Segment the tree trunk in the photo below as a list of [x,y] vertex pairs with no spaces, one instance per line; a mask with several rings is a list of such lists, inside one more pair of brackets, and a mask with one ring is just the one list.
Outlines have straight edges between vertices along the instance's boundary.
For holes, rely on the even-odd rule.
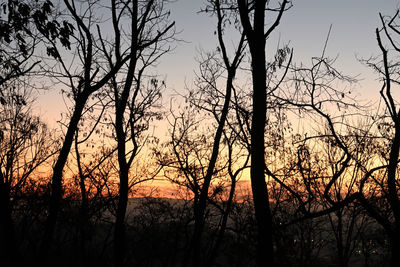
[[63,194],[62,186],[63,170],[65,166],[72,144],[85,104],[87,100],[88,96],[83,94],[78,96],[76,103],[75,109],[70,121],[64,141],[59,155],[56,163],[53,169],[53,172],[51,188],[51,194],[49,208],[49,213],[47,218],[46,223],[45,231],[40,250],[41,256],[43,261],[47,256],[47,252],[50,248],[55,230],[58,214],[60,210],[60,207]]
[[90,237],[89,234],[89,212],[88,199],[85,184],[85,177],[81,175],[80,180],[80,185],[81,195],[80,218],[80,226],[79,248],[79,252],[82,256],[82,262],[86,267],[90,264],[89,260],[87,256],[87,241],[88,243]]
[[222,221],[220,227],[220,229],[218,233],[217,240],[216,239],[215,244],[212,248],[210,257],[207,260],[207,266],[214,266],[219,250],[223,242],[224,235],[227,227],[228,217],[231,211],[234,196],[236,185],[236,178],[233,178],[232,181],[231,187],[228,200],[227,199],[227,204],[226,209],[223,215]]
[[128,172],[126,168],[120,168],[120,183],[118,204],[116,217],[114,237],[114,263],[116,267],[120,267],[124,266],[125,259],[126,255],[126,244],[125,225],[125,221],[126,211],[128,199]]
[[[131,31],[132,31],[130,52],[132,57],[130,60],[125,82],[121,95],[119,95],[118,86],[115,81],[116,77],[114,77],[113,86],[114,86],[115,106],[115,126],[118,148],[119,178],[120,179],[118,205],[117,210],[114,235],[114,263],[116,267],[121,267],[124,265],[126,254],[126,238],[125,219],[128,200],[129,182],[129,172],[131,161],[136,155],[137,149],[135,138],[137,138],[134,133],[131,136],[134,146],[129,163],[127,159],[126,146],[127,137],[124,128],[124,115],[128,102],[129,97],[135,77],[135,73],[137,61],[138,47],[139,42],[138,37],[138,1],[132,1]],[[141,88],[136,85],[134,96]],[[154,3],[150,2],[146,5],[151,5]],[[131,99],[134,103],[135,98]],[[132,132],[135,130],[131,129]]]
[[[206,202],[202,203],[200,195],[200,199],[194,208],[194,213],[195,223],[193,236],[191,242],[188,253],[186,254],[186,258],[184,262],[190,266],[195,267],[204,265],[200,262],[203,260],[200,256],[202,249],[202,235],[204,230],[205,216]],[[205,190],[204,185],[202,190]],[[208,194],[208,187],[207,192]]]
[[[258,230],[256,259],[258,267],[265,266],[274,266],[274,258],[272,234],[272,218],[269,201],[269,196],[265,179],[265,141],[264,137],[266,118],[266,103],[267,99],[266,90],[266,72],[264,26],[264,6],[255,8],[262,8],[262,14],[255,12],[254,25],[254,32],[252,42],[249,43],[252,60],[253,96],[253,107],[251,133],[251,168],[250,173],[255,212]],[[263,18],[256,17],[257,14]]]
[[[265,8],[268,1],[262,0],[254,0],[253,28],[251,25],[249,14],[250,10],[247,1],[241,0],[237,0],[240,14],[241,22],[248,41],[251,57],[253,88],[253,92],[252,99],[253,103],[251,133],[251,146],[250,150],[251,160],[251,167],[250,174],[253,198],[258,231],[257,236],[256,261],[258,266],[274,266],[274,257],[272,233],[272,217],[270,208],[268,191],[265,179],[265,142],[264,138],[266,119],[267,88],[266,83],[266,55],[265,50],[266,38],[264,30],[265,22]],[[282,13],[286,1],[282,6]],[[274,29],[270,28],[271,32]]]
[[252,142],[252,151],[251,174],[251,179],[253,198],[258,231],[257,238],[257,247],[256,256],[257,266],[274,266],[274,258],[272,234],[272,217],[269,204],[267,186],[264,177],[264,161],[260,159],[261,155],[264,155],[259,148],[254,148],[257,142]]

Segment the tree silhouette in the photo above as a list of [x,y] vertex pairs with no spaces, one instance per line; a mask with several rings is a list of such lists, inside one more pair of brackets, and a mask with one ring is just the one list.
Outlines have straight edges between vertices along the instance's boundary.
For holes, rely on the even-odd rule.
[[[45,260],[47,251],[51,248],[51,244],[56,226],[57,221],[57,217],[60,211],[60,204],[63,194],[63,171],[69,155],[82,113],[90,97],[95,93],[101,89],[131,56],[129,52],[120,57],[113,68],[108,71],[104,71],[104,66],[98,61],[95,55],[100,49],[101,45],[99,38],[100,32],[99,28],[94,29],[93,21],[95,21],[93,9],[96,8],[97,1],[93,1],[82,7],[77,8],[74,1],[64,1],[77,33],[74,37],[75,45],[73,53],[78,56],[78,60],[73,61],[71,66],[70,58],[64,57],[60,47],[51,39],[51,35],[44,35],[49,45],[47,51],[49,55],[53,56],[60,69],[59,73],[54,67],[50,75],[68,88],[65,92],[67,96],[72,100],[73,104],[70,120],[66,126],[66,132],[55,164],[53,168],[51,191],[51,196],[48,215],[46,222],[46,228],[41,247],[44,261]],[[85,13],[90,14],[90,16],[88,20]]]
[[17,80],[12,83],[8,82],[8,86],[2,90],[5,103],[0,106],[0,129],[1,133],[0,144],[0,183],[1,197],[0,201],[1,227],[1,247],[6,259],[17,266],[23,262],[19,254],[19,250],[16,244],[13,217],[13,211],[17,207],[25,200],[26,193],[29,189],[29,182],[37,170],[42,167],[49,158],[56,153],[56,140],[52,140],[51,133],[43,122],[36,116],[32,112],[32,89],[26,88]]
[[[0,41],[1,45],[0,52],[0,64],[1,68],[0,77],[0,87],[9,81],[12,81],[29,73],[37,66],[40,60],[35,58],[39,45],[43,45],[41,36],[44,36],[53,42],[59,41],[63,47],[70,49],[70,38],[74,27],[66,20],[60,21],[56,19],[56,10],[51,1],[47,0],[34,3],[30,1],[18,0],[9,0],[1,3],[0,6],[3,11],[0,18]],[[4,105],[5,98],[0,91],[0,102]],[[46,46],[49,56],[53,50],[50,46]]]
[[[217,24],[215,33],[218,41],[218,47],[217,52],[203,53],[200,62],[200,67],[196,82],[195,89],[191,90],[185,100],[188,104],[186,112],[182,112],[178,115],[174,115],[171,123],[172,129],[170,146],[172,157],[163,155],[160,160],[161,164],[178,171],[172,175],[171,180],[188,187],[193,195],[194,228],[188,248],[183,260],[183,265],[199,266],[205,264],[212,264],[215,259],[218,248],[221,242],[230,208],[228,203],[227,210],[223,210],[224,217],[218,241],[216,241],[214,248],[210,249],[212,255],[207,259],[201,258],[206,219],[208,202],[220,194],[221,187],[214,188],[213,182],[218,178],[223,179],[222,175],[226,172],[227,164],[232,178],[229,202],[231,203],[233,199],[236,177],[240,173],[239,169],[234,175],[232,167],[234,155],[231,150],[236,140],[228,140],[229,135],[226,131],[228,115],[233,111],[230,106],[233,99],[234,81],[236,77],[236,72],[243,58],[244,42],[244,35],[240,35],[238,43],[232,50],[232,57],[225,43],[225,26],[232,19],[229,13],[224,10],[220,1],[209,1],[204,11],[217,16]],[[209,128],[210,132],[197,134],[204,128],[199,125],[200,120],[208,121],[203,116],[207,117],[215,122],[216,129]],[[229,157],[225,165],[221,160],[221,151],[227,144]],[[175,174],[183,175],[184,179],[175,178]],[[220,80],[225,88],[221,90]],[[226,78],[222,76],[226,73]]]
[[[360,183],[360,192],[363,193],[360,201],[370,216],[376,220],[385,230],[389,239],[391,255],[390,266],[396,266],[400,260],[400,256],[398,252],[400,249],[400,202],[398,192],[398,181],[397,177],[400,148],[400,117],[394,94],[393,89],[397,87],[399,79],[398,74],[398,54],[400,50],[395,40],[400,34],[397,22],[398,21],[399,9],[393,17],[386,17],[380,14],[382,26],[376,29],[376,34],[378,45],[382,53],[380,60],[376,59],[372,59],[363,61],[369,66],[375,70],[381,78],[382,86],[379,92],[384,106],[383,114],[379,114],[372,122],[377,125],[377,137],[383,140],[380,150],[372,166],[366,166],[365,176]],[[372,191],[368,190],[370,181],[378,186],[378,190]],[[388,44],[389,48],[385,45],[385,39]],[[391,216],[387,216],[387,211]]]
[[283,14],[287,7],[289,1],[284,0],[277,10],[278,15],[271,26],[265,30],[265,16],[267,5],[269,5],[269,1],[259,0],[250,1],[238,0],[237,3],[244,34],[246,35],[251,57],[252,78],[253,86],[251,138],[251,145],[250,149],[251,159],[251,175],[250,173],[254,202],[255,214],[258,226],[258,231],[257,266],[274,266],[274,256],[272,234],[272,218],[270,208],[267,185],[266,185],[264,172],[265,168],[265,141],[264,136],[267,110],[266,106],[267,100],[267,89],[266,56],[265,48],[266,40],[278,25]]
[[[392,16],[380,16],[380,24],[375,33],[380,54],[361,62],[376,71],[380,84],[380,103],[364,104],[352,90],[359,80],[337,71],[335,61],[325,55],[331,29],[321,55],[312,57],[309,64],[295,62],[294,49],[279,43],[274,54],[267,53],[267,40],[272,39],[292,1],[240,0],[206,0],[199,13],[211,16],[214,21],[215,48],[197,53],[198,68],[185,94],[171,95],[165,80],[157,74],[159,62],[179,44],[169,8],[173,0],[89,0],[62,0],[57,7],[51,0],[3,0],[0,6],[0,266],[11,266],[92,266],[227,266],[257,266],[384,265],[397,266],[400,261],[400,209],[398,171],[400,148],[400,117],[396,89],[400,86],[399,63],[400,10]],[[62,95],[66,107],[55,127],[44,124],[35,111],[37,107],[36,92],[47,93],[43,88],[51,88]],[[166,97],[170,103],[170,110],[163,109]]]
[[[161,97],[161,91],[165,86],[165,81],[160,81],[155,77],[146,77],[148,69],[156,64],[159,59],[170,50],[169,43],[174,40],[174,22],[169,22],[169,14],[164,5],[169,1],[150,1],[146,2],[136,1],[119,1],[111,0],[112,23],[116,41],[112,42],[100,35],[103,53],[111,71],[121,61],[125,53],[130,53],[131,57],[119,74],[114,73],[110,83],[110,95],[115,109],[114,114],[114,121],[115,139],[117,143],[118,168],[119,176],[119,189],[118,206],[116,216],[114,239],[115,266],[124,266],[126,250],[125,221],[129,190],[133,185],[130,177],[132,165],[143,145],[140,140],[148,129],[151,120],[160,118],[160,114],[155,109]],[[128,23],[131,27],[125,27],[123,23]],[[127,44],[121,41],[127,39]]]

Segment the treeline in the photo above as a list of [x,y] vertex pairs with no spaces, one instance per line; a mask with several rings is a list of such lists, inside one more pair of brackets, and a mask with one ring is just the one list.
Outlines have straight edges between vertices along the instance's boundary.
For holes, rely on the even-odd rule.
[[[131,0],[89,1],[65,0],[57,4],[48,0],[5,0],[1,2],[0,37],[0,219],[0,266],[340,266],[397,266],[400,261],[400,209],[398,172],[400,144],[400,110],[395,91],[399,85],[399,11],[389,16],[379,14],[381,21],[375,32],[380,54],[360,61],[367,68],[372,68],[381,84],[379,102],[367,104],[360,101],[352,90],[358,80],[335,69],[334,60],[317,50],[309,65],[293,61],[293,48],[282,44],[272,55],[266,53],[266,45],[288,9],[301,2],[254,0],[206,0],[200,12],[215,18],[214,38],[217,44],[215,51],[199,51],[197,76],[184,94],[168,99],[162,94],[169,88],[166,82],[154,73],[159,62],[180,42],[175,23],[170,20],[169,0]],[[66,108],[56,126],[49,127],[36,113],[36,95],[49,89],[61,91]],[[139,198],[138,189],[143,183],[160,180],[169,181],[178,199],[167,199],[151,197]],[[243,191],[239,184],[250,177],[250,192]],[[158,133],[168,130],[167,137]]]

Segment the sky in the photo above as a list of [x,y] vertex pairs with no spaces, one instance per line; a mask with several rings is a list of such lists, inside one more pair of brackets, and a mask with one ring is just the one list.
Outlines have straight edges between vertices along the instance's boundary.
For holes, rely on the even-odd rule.
[[[380,26],[379,11],[384,15],[394,15],[396,8],[400,7],[400,2],[396,0],[293,0],[293,7],[284,14],[280,24],[267,43],[268,56],[272,57],[278,43],[287,44],[294,49],[294,62],[310,64],[311,57],[321,55],[329,29],[332,25],[329,41],[326,51],[326,55],[332,58],[337,58],[336,67],[348,75],[356,76],[360,81],[356,88],[356,94],[361,101],[376,101],[380,98],[378,92],[380,88],[376,74],[360,63],[358,59],[362,58],[366,59],[380,53],[376,42],[375,29]],[[171,10],[171,20],[176,21],[177,37],[181,41],[177,43],[172,52],[164,56],[152,72],[166,78],[167,89],[164,95],[164,103],[169,104],[168,98],[177,92],[184,93],[186,85],[190,86],[198,67],[197,59],[199,50],[215,50],[217,42],[214,34],[216,19],[198,11],[204,6],[204,1],[196,0],[178,0],[166,6]],[[39,97],[37,105],[42,118],[53,127],[60,116],[60,112],[65,112],[66,108],[59,89],[44,93]],[[274,18],[268,17],[266,21],[271,22]],[[225,38],[229,44],[230,35]]]
[[[337,67],[345,73],[350,75],[357,76],[361,81],[359,87],[363,89],[363,97],[367,92],[367,97],[377,97],[375,87],[371,84],[375,78],[371,71],[361,64],[357,58],[368,58],[379,53],[374,30],[380,25],[379,12],[385,15],[394,15],[396,9],[400,4],[398,0],[293,0],[293,7],[284,14],[280,24],[267,44],[267,51],[271,52],[276,48],[278,40],[282,43],[287,43],[294,48],[294,62],[310,63],[310,57],[321,55],[330,26],[332,27],[326,53],[330,57],[334,58],[338,56]],[[196,0],[179,0],[171,5],[172,18],[176,21],[177,28],[180,33],[179,38],[185,41],[178,44],[173,53],[165,57],[159,65],[159,71],[166,74],[168,84],[170,88],[180,91],[184,86],[184,81],[189,82],[198,66],[194,59],[199,49],[212,49],[216,47],[216,38],[213,34],[216,24],[216,20],[203,13],[197,13],[205,2]],[[271,22],[274,18],[267,18]]]
[[[385,15],[393,15],[400,4],[397,0],[293,0],[293,7],[284,14],[280,24],[267,43],[267,51],[272,52],[276,48],[279,39],[280,44],[287,43],[294,49],[294,62],[310,63],[311,56],[320,56],[331,24],[332,26],[326,55],[333,58],[338,57],[336,67],[346,74],[356,76],[361,80],[358,86],[357,90],[361,98],[373,99],[378,98],[376,76],[371,71],[360,63],[357,58],[368,58],[379,53],[374,29],[380,25],[379,12]],[[176,22],[176,28],[179,33],[176,38],[183,40],[177,43],[173,51],[162,58],[160,62],[153,71],[166,79],[168,88],[165,96],[168,97],[176,91],[183,92],[186,84],[190,84],[198,67],[196,59],[199,49],[207,50],[216,49],[216,37],[213,33],[216,25],[216,19],[198,11],[204,6],[204,1],[198,0],[178,0],[166,6],[171,10],[171,19]],[[40,112],[46,120],[55,121],[65,109],[59,90],[54,90],[50,92],[46,92],[39,97]],[[267,22],[273,21],[272,17],[267,17]]]

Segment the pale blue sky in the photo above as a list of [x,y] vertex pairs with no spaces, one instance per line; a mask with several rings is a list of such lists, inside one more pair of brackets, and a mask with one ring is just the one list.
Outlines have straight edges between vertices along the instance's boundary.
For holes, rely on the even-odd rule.
[[[376,99],[378,97],[375,80],[376,76],[369,70],[358,62],[355,56],[366,58],[379,53],[374,30],[379,24],[379,12],[386,15],[393,15],[400,4],[398,0],[294,0],[292,8],[283,15],[281,23],[267,44],[269,51],[274,51],[279,37],[281,43],[289,42],[295,52],[294,62],[310,63],[310,57],[320,55],[331,23],[332,29],[326,55],[333,57],[339,56],[336,66],[347,74],[358,75],[363,80],[358,87],[359,95],[364,98]],[[185,41],[177,44],[175,50],[170,54],[163,57],[154,72],[167,78],[168,91],[166,97],[174,90],[182,92],[186,81],[189,85],[199,64],[195,60],[199,48],[206,50],[216,48],[216,40],[214,35],[215,19],[203,13],[197,13],[205,3],[200,0],[178,0],[166,6],[171,9],[172,15],[171,19],[175,20],[177,29],[180,33],[177,37]],[[60,96],[59,92],[48,93],[40,98],[39,106],[46,119],[54,121],[65,108]]]
[[[368,96],[377,97],[371,83],[376,77],[364,66],[358,62],[356,57],[366,58],[379,53],[376,41],[375,28],[380,25],[379,12],[385,15],[393,15],[400,4],[398,0],[294,0],[292,8],[283,15],[280,25],[267,45],[271,53],[276,48],[278,37],[281,43],[289,43],[294,48],[295,54],[294,61],[309,63],[310,58],[321,54],[330,25],[332,24],[332,29],[326,55],[333,57],[338,56],[337,67],[347,74],[356,75],[362,80],[359,87],[368,87]],[[179,91],[182,89],[184,80],[188,82],[192,79],[194,70],[198,68],[195,58],[198,48],[211,49],[216,46],[216,40],[213,34],[215,27],[215,20],[203,13],[197,14],[204,2],[196,0],[179,0],[170,5],[173,18],[176,22],[177,30],[183,30],[178,37],[190,43],[181,43],[177,45],[176,49],[159,64],[158,72],[167,74],[168,85]]]

